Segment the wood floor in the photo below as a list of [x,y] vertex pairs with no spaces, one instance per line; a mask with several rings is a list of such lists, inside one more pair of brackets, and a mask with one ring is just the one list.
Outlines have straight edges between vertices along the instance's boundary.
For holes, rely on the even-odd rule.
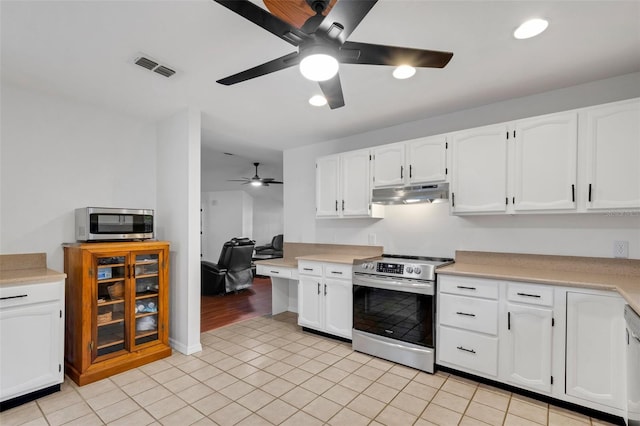
[[242,291],[221,296],[201,296],[201,332],[207,331],[250,318],[266,315],[271,313],[271,281],[269,277],[261,278],[255,277],[251,288]]

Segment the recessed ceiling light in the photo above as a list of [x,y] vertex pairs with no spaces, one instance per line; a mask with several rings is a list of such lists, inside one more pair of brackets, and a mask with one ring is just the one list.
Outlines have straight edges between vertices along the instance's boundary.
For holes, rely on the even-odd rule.
[[416,69],[414,67],[407,65],[399,65],[393,72],[393,76],[397,79],[406,79],[411,77],[416,73]]
[[323,106],[327,104],[327,100],[324,96],[320,95],[314,95],[309,99],[309,103],[314,106],[318,107]]
[[523,23],[515,30],[513,34],[516,39],[527,39],[538,35],[545,31],[549,24],[547,20],[543,19],[535,18],[537,19],[531,19]]

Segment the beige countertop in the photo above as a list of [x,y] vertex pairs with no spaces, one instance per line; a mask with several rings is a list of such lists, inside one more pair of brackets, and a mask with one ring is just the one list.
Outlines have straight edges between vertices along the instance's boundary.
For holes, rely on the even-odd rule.
[[298,268],[298,260],[305,260],[334,263],[352,264],[354,259],[363,259],[375,257],[382,255],[383,246],[369,246],[311,243],[296,243],[284,242],[284,258],[258,260],[254,261],[256,265],[267,265],[277,267]]
[[457,251],[456,256],[456,263],[437,269],[438,274],[468,276],[544,284],[586,288],[613,291],[617,291],[636,312],[640,312],[640,260],[538,255],[499,253],[467,252]]
[[0,255],[0,285],[9,285],[44,282],[63,280],[66,278],[66,274],[50,269],[46,267],[46,253],[34,253],[32,254],[22,254]]

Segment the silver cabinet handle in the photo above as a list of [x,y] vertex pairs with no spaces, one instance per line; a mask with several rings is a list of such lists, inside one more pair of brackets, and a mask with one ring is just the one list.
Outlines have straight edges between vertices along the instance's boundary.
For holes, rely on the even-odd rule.
[[340,271],[331,271],[332,274],[336,274],[340,275],[344,274]]
[[476,352],[476,351],[472,349],[468,349],[461,346],[458,346],[457,349],[460,350],[471,353],[475,354]]
[[477,315],[470,313],[460,312],[456,312],[457,315],[467,316],[471,317],[475,317]]
[[307,267],[303,268],[304,271],[313,271],[313,268],[305,268]]

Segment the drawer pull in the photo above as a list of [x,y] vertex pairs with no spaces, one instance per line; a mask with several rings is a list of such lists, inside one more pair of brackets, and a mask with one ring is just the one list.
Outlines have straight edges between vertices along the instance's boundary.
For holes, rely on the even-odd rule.
[[272,270],[271,269],[270,273],[277,274],[278,274],[281,272]]
[[540,295],[524,293],[518,292],[517,295],[520,296],[526,297],[541,298],[541,296]]
[[28,295],[26,294],[22,294],[24,295],[8,296],[4,297],[0,297],[0,300],[6,300],[20,298],[27,297]]
[[471,353],[475,354],[476,352],[476,351],[472,349],[468,349],[461,346],[458,346],[457,349],[460,350]]
[[342,275],[342,272],[340,271],[331,271],[332,274],[337,274]]
[[477,315],[470,313],[460,312],[456,312],[457,315],[467,316],[471,317],[475,317]]
[[462,286],[458,285],[457,288],[460,289],[471,290],[475,291],[476,289],[476,287]]
[[313,271],[313,268],[305,268],[307,267],[303,268],[304,271]]

